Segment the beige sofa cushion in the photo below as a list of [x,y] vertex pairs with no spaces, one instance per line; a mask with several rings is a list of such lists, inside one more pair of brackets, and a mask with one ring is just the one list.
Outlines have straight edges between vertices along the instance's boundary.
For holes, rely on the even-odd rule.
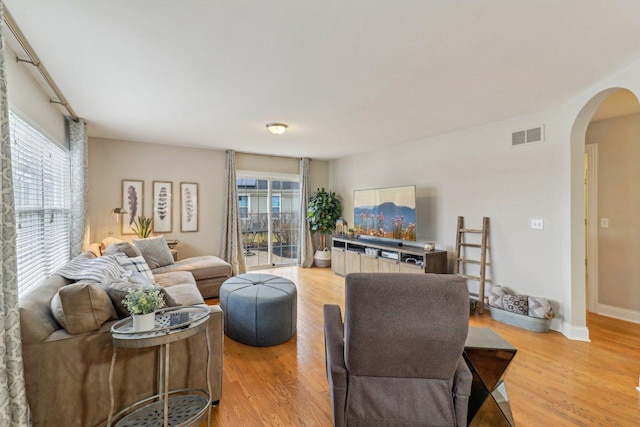
[[190,271],[193,275],[196,281],[217,277],[228,277],[232,276],[232,269],[230,264],[218,257],[209,255],[210,256],[197,256],[178,261],[170,265],[154,269],[152,269],[154,275],[161,273],[165,273],[173,271]]
[[51,309],[56,320],[71,334],[78,334],[93,331],[99,329],[107,320],[117,319],[117,315],[108,294],[99,285],[90,283],[76,283],[61,287],[51,302]]
[[176,305],[189,305],[204,304],[204,300],[196,285],[193,275],[188,271],[176,271],[174,272],[163,273],[154,275],[156,284],[163,288],[167,296],[173,299],[179,304]]

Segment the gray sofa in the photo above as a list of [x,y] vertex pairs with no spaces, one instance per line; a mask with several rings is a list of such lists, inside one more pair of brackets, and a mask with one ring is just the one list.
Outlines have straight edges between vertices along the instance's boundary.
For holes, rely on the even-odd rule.
[[[58,275],[53,275],[20,300],[20,317],[27,398],[30,407],[33,426],[93,426],[105,424],[110,410],[109,381],[110,364],[114,349],[110,329],[117,316],[114,309],[107,304],[96,285],[75,283]],[[157,393],[157,377],[156,364],[159,350],[155,347],[142,349],[118,349],[114,374],[115,412],[141,399]],[[206,339],[202,333],[171,344],[170,388],[198,387],[206,390]],[[210,306],[211,314],[208,326],[211,356],[210,378],[213,402],[220,401],[221,395],[223,346],[223,316],[220,307]],[[164,287],[168,296],[187,305],[204,302],[195,285],[196,281],[188,270],[155,274],[157,284]],[[64,317],[67,328],[61,326],[52,309],[52,300],[72,289],[82,291],[90,289],[93,293],[90,299],[79,304],[77,312],[72,313],[65,306]],[[103,324],[96,324],[94,330],[85,331],[99,316],[112,318]],[[97,305],[96,300],[100,300],[102,309],[86,310],[82,304]],[[93,258],[94,254],[88,251],[79,257]],[[82,322],[83,332],[78,333],[77,324]]]

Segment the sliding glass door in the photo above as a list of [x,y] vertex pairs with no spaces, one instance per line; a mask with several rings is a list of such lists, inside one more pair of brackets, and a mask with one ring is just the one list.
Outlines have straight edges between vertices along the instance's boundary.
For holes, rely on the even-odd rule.
[[267,176],[245,172],[238,172],[237,182],[238,188],[238,199],[241,218],[245,261],[248,270],[284,265],[296,264],[299,244],[300,204],[300,192],[298,176],[271,175]]

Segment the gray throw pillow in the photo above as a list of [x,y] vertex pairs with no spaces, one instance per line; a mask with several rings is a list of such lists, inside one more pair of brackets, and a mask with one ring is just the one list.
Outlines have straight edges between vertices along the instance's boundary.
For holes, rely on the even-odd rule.
[[119,243],[114,243],[107,247],[104,251],[103,255],[116,255],[123,254],[130,258],[135,257],[141,256],[142,254],[138,248],[128,242],[117,242]]
[[503,295],[503,302],[504,310],[515,313],[523,315],[528,315],[528,296],[524,295]]
[[174,263],[173,257],[164,236],[159,236],[155,237],[142,239],[134,239],[133,242],[136,247],[140,250],[151,270]]

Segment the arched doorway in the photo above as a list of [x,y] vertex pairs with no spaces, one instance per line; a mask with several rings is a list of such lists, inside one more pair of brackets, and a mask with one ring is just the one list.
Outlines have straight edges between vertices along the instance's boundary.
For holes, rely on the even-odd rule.
[[577,115],[571,130],[571,261],[571,281],[570,294],[565,296],[572,302],[565,311],[565,320],[568,324],[573,325],[574,330],[568,331],[570,336],[575,339],[589,340],[586,324],[587,298],[585,276],[586,272],[585,261],[586,245],[585,214],[584,169],[585,165],[584,160],[585,145],[588,127],[594,115],[605,100],[623,88],[613,87],[602,91],[592,97],[583,107]]
[[634,284],[640,283],[640,270],[636,260],[640,258],[640,225],[637,219],[640,208],[640,181],[637,166],[640,162],[640,104],[636,96],[629,90],[621,89],[604,100],[592,118],[586,132],[587,174],[587,279],[588,311],[625,320],[640,322],[640,315],[637,304],[640,298],[640,292]]

